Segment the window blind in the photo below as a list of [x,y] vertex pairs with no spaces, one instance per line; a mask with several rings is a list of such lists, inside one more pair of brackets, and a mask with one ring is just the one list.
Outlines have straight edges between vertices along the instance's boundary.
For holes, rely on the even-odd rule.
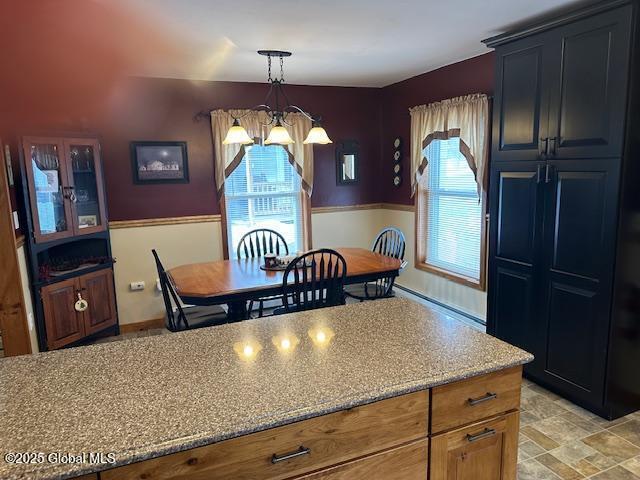
[[291,255],[303,249],[303,219],[302,198],[300,178],[289,161],[287,153],[283,147],[278,145],[263,146],[259,145],[246,146],[246,152],[240,164],[225,182],[225,200],[229,254],[230,258],[236,258],[237,245],[244,234],[256,228],[267,228],[282,234],[286,241]]
[[421,260],[426,264],[441,270],[479,281],[481,268],[482,233],[483,211],[477,192],[477,185],[473,174],[465,158],[460,152],[460,139],[455,137],[447,140],[433,140],[425,150],[425,155],[428,160],[427,171],[421,186],[419,212],[419,240],[423,254]]

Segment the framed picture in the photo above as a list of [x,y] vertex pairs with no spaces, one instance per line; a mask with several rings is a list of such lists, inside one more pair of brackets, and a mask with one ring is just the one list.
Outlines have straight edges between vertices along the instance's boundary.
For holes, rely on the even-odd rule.
[[81,228],[95,227],[98,225],[97,216],[98,215],[79,215],[78,218],[78,227]]
[[135,141],[131,143],[131,151],[133,174],[133,180],[135,184],[181,183],[189,183],[187,151],[186,142],[170,141]]

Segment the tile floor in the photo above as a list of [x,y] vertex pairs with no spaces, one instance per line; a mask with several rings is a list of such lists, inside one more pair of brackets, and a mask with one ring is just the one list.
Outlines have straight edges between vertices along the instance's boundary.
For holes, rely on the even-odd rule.
[[521,405],[521,426],[519,442],[518,480],[571,480],[587,478],[597,480],[640,480],[640,412],[610,422],[591,413],[525,379],[523,383]]

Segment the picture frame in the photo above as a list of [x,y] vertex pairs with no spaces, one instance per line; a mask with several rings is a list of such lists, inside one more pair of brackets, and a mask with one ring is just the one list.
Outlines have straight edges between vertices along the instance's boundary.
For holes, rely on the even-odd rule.
[[132,141],[130,145],[133,179],[133,184],[152,184],[189,183],[187,144],[183,141]]
[[79,214],[78,219],[79,228],[85,228],[94,227],[98,226],[98,219],[97,215],[80,215]]
[[360,178],[359,165],[359,147],[358,142],[351,140],[347,140],[340,143],[336,148],[336,186],[353,185],[358,183]]

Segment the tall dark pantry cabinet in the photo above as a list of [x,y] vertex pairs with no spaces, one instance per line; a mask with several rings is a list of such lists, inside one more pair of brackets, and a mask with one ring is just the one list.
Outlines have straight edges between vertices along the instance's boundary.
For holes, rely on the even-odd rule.
[[602,3],[484,41],[496,51],[496,86],[493,117],[490,189],[490,231],[488,332],[533,353],[536,358],[525,370],[530,378],[604,417],[615,418],[640,408],[640,57],[637,3],[624,0]]

